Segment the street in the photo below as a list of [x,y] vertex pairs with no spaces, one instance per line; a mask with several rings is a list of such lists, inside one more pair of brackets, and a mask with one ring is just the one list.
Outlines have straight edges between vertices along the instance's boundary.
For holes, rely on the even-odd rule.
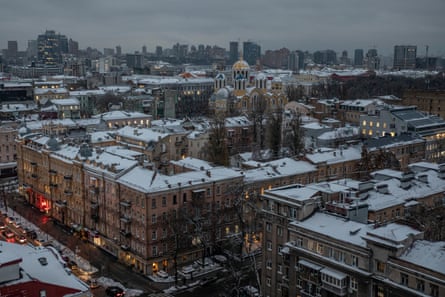
[[[69,229],[55,223],[44,214],[37,209],[32,207],[26,203],[23,197],[16,195],[8,195],[7,202],[7,207],[15,213],[19,215],[28,222],[38,227],[41,231],[40,237],[45,240],[45,234],[49,235],[61,244],[77,254],[80,257],[90,262],[90,264],[98,269],[97,277],[105,277],[110,278],[128,288],[142,291],[144,295],[159,291],[151,285],[149,280],[143,276],[134,272],[123,264],[119,263],[115,257],[99,249],[91,243],[82,240],[78,237],[70,233]],[[91,289],[96,297],[106,297],[104,288]],[[20,222],[24,225],[28,224],[25,222]],[[46,235],[46,240],[49,238]]]
[[[39,210],[26,203],[25,198],[15,195],[8,195],[7,202],[8,207],[13,213],[21,216],[26,222],[19,222],[26,227],[28,221],[41,230],[36,230],[41,240],[46,241],[51,237],[67,248],[74,252],[75,255],[88,261],[94,267],[98,269],[95,278],[111,280],[119,283],[129,290],[127,296],[146,296],[152,293],[159,292],[154,283],[147,278],[133,271],[126,266],[118,262],[116,258],[87,241],[82,240],[77,236],[72,234],[67,226],[62,226],[58,224]],[[231,296],[232,286],[229,280],[231,276],[226,276],[214,282],[201,287],[197,287],[192,291],[185,292],[178,295],[182,297],[195,296]],[[106,297],[104,285],[91,290],[95,297]],[[250,281],[246,280],[242,281],[247,283]]]

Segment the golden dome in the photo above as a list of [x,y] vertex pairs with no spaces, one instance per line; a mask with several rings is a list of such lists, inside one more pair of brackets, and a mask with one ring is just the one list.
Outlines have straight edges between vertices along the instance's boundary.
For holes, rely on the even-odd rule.
[[249,67],[248,63],[241,58],[239,59],[241,60],[239,60],[233,64],[232,69],[233,70],[249,70],[250,67]]

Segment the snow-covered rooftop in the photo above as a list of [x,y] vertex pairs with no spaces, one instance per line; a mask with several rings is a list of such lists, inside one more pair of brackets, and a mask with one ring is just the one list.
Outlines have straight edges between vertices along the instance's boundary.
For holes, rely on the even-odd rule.
[[360,246],[366,247],[366,241],[361,237],[373,228],[369,225],[349,220],[328,214],[318,212],[303,221],[297,222],[292,222],[291,224],[295,225],[299,228],[307,230],[312,232],[316,232],[333,239]]
[[205,171],[192,171],[169,176],[164,175],[158,172],[141,167],[136,167],[131,170],[119,178],[118,182],[119,182],[129,187],[146,193],[150,193],[168,190],[172,188],[197,187],[201,185],[205,185],[211,182],[241,177],[240,173],[228,168],[220,167],[215,167]]
[[[24,272],[21,279],[11,282],[14,283],[19,283],[27,281],[37,280],[44,283],[52,284],[69,288],[83,292],[89,291],[89,287],[85,283],[81,281],[74,275],[66,271],[62,263],[52,251],[44,247],[33,247],[29,245],[21,245],[13,243],[2,242],[0,249],[0,260],[3,264],[8,259],[15,256],[16,259],[22,259],[19,265],[23,270]],[[41,265],[38,258],[45,258],[47,263],[46,265]]]
[[401,260],[406,261],[433,271],[445,274],[445,241],[434,242],[422,240],[417,240],[399,257]]
[[245,179],[246,182],[252,182],[280,177],[303,174],[317,171],[316,170],[316,167],[308,162],[304,161],[297,161],[290,158],[281,159],[264,163],[256,161],[248,161],[242,164],[255,168],[244,171]]
[[191,169],[196,170],[207,170],[213,168],[213,166],[209,164],[209,162],[203,160],[190,157],[186,157],[186,158],[176,161],[170,161],[170,163],[174,164],[174,165]]
[[361,159],[361,150],[357,148],[353,147],[349,147],[345,149],[326,149],[320,152],[311,154],[306,154],[306,158],[311,162],[315,164],[326,162],[328,164],[332,164],[350,161],[357,160]]
[[151,115],[143,114],[145,113],[135,112],[131,112],[119,110],[115,110],[117,111],[112,111],[96,115],[91,118],[101,119],[99,118],[101,118],[107,121],[116,120],[128,119],[137,118],[151,118]]

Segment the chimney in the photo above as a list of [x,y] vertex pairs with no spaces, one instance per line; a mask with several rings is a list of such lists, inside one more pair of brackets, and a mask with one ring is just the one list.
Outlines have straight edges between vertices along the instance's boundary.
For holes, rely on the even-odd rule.
[[211,175],[211,174],[210,170],[208,170],[207,169],[206,174],[210,179]]
[[423,175],[419,175],[417,178],[419,181],[424,183],[428,184],[428,175],[426,174],[421,174]]
[[389,192],[388,185],[386,184],[381,184],[376,186],[376,190],[380,193],[384,194],[388,194]]

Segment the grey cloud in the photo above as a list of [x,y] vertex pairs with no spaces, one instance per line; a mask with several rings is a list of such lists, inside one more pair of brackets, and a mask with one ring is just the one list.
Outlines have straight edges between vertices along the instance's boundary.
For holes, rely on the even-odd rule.
[[52,29],[80,42],[81,49],[90,46],[100,49],[121,44],[126,51],[139,50],[145,44],[151,52],[157,44],[169,47],[175,42],[194,44],[216,44],[227,48],[230,40],[245,40],[249,39],[259,42],[263,49],[274,49],[282,47],[311,50],[332,48],[339,51],[343,49],[364,48],[374,45],[382,52],[390,53],[395,44],[416,44],[420,47],[429,44],[431,52],[445,54],[445,44],[444,35],[445,19],[442,15],[445,10],[445,1],[439,0],[417,1],[413,0],[377,0],[373,1],[359,0],[278,0],[274,1],[260,0],[232,0],[220,1],[198,0],[189,1],[179,0],[131,0],[127,1],[105,0],[18,0],[14,1],[3,1],[0,8],[0,48],[5,48],[8,40],[18,40],[20,49],[25,50],[27,39],[34,39],[47,29]]

